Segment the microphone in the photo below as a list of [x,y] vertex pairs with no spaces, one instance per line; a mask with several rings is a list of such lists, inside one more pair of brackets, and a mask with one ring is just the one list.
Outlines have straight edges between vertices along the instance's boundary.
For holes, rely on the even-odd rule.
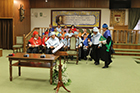
[[45,58],[47,56],[45,55],[41,55],[40,58]]
[[9,54],[9,56],[16,56],[14,55],[16,54],[13,53]]
[[29,54],[25,54],[24,57],[29,57]]

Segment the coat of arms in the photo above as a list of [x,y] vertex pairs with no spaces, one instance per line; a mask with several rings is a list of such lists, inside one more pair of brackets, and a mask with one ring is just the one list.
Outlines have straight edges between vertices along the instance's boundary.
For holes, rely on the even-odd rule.
[[115,15],[115,17],[114,17],[116,22],[119,23],[121,19],[121,15]]
[[110,24],[110,26],[115,27],[113,26],[120,25],[124,25],[125,23],[125,10],[111,10]]

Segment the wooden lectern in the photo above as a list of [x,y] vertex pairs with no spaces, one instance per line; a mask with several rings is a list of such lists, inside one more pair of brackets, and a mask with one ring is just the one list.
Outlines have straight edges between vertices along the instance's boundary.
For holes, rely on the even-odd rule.
[[[62,64],[61,64],[61,56],[68,56],[68,55],[66,51],[59,51],[54,54],[55,56],[59,56],[59,75],[58,78],[59,80],[57,85],[56,88],[53,89],[56,90],[56,93],[58,93],[60,87],[63,87],[67,92],[70,92],[68,89],[67,90],[62,81]],[[56,89],[57,89],[57,90]]]

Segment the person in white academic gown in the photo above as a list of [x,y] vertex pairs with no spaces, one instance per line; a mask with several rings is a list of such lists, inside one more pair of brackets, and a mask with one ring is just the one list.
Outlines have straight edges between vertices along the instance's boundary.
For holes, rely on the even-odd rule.
[[99,52],[101,51],[99,51],[102,44],[101,45],[99,40],[102,35],[99,33],[99,29],[96,27],[93,28],[93,33],[94,33],[91,39],[92,43],[92,50],[90,55],[92,59],[94,59],[95,62],[94,63],[95,65],[99,65],[100,63],[99,62],[100,56]]
[[59,23],[58,26],[56,28],[58,32],[61,32],[61,27]]
[[64,43],[64,48],[67,50],[69,46],[68,45],[69,35],[70,34],[66,33],[63,41]]
[[62,38],[62,34],[59,33],[58,35],[59,41],[60,43],[64,43],[64,39]]
[[[62,34],[58,33],[60,34],[58,34],[59,42],[64,44],[64,39],[62,38]],[[64,51],[64,47],[63,46],[60,50],[60,51]]]
[[47,45],[46,54],[52,54],[52,50],[56,48],[60,43],[59,39],[56,37],[54,32],[51,32],[50,37],[47,41],[46,43],[45,41],[46,47]]

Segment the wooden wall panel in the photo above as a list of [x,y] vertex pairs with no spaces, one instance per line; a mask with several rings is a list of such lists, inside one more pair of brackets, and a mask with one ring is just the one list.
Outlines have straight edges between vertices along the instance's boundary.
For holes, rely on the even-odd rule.
[[140,0],[131,0],[131,8],[140,8]]
[[109,8],[109,0],[96,0],[96,2],[95,7],[98,8]]
[[[109,8],[109,0],[48,0],[48,2],[45,2],[45,0],[30,0],[31,4],[31,8]],[[131,0],[131,7],[134,8],[140,8],[140,0]]]
[[90,8],[95,8],[96,6],[96,0],[89,0],[89,5],[88,3],[89,7]]
[[109,8],[109,0],[48,0],[48,2],[45,2],[45,0],[30,0],[31,8]]
[[[30,4],[29,0],[0,0],[0,19],[13,19],[14,28],[13,29],[13,44],[15,44],[15,37],[18,35],[23,35],[25,33],[26,35],[29,31],[30,33]],[[19,12],[20,4],[23,4],[24,5],[25,13],[25,18],[21,23],[19,19],[20,18],[19,16]]]
[[[16,36],[20,36],[24,34],[28,34],[26,33],[30,32],[30,25],[31,27],[30,20],[30,5],[29,0],[15,0],[14,7],[14,17],[13,15],[14,19],[14,38],[13,36],[14,40],[16,37]],[[23,9],[25,9],[25,17],[21,23],[19,14],[20,4],[24,5]],[[13,42],[13,44],[15,44],[15,39]]]
[[11,17],[12,19],[13,15],[13,0],[0,0],[0,15],[1,19],[3,17]]
[[86,0],[75,0],[74,3],[74,8],[87,8],[88,6],[88,0],[84,1]]

